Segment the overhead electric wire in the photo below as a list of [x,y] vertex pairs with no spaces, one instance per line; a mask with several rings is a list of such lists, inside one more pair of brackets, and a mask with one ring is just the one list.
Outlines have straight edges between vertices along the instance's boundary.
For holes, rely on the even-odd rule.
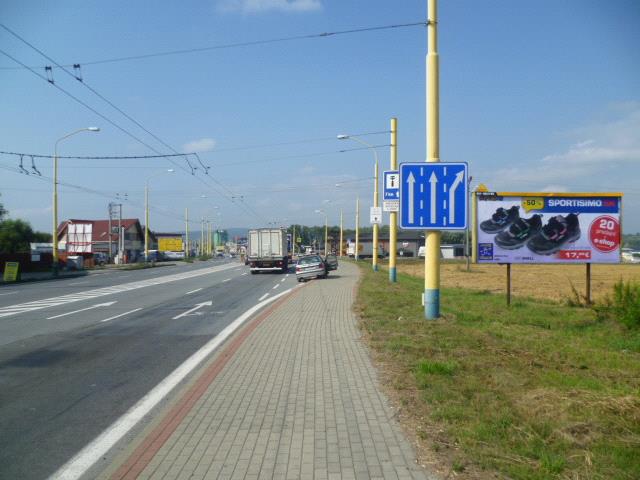
[[[130,132],[117,124],[110,119],[59,86],[37,72],[3,50],[0,50],[1,53],[20,65],[24,67],[40,78],[46,81],[68,96],[88,109],[121,131],[151,150],[157,154],[161,154],[160,152],[140,139]],[[231,198],[227,199],[233,203],[235,203],[232,198],[237,196],[226,187],[226,186],[210,176],[207,169],[205,173],[211,180],[229,192]],[[261,220],[265,219],[254,210],[242,202],[245,210],[259,218]],[[169,160],[172,164],[184,171],[193,175],[193,169],[190,173],[181,165],[170,159]],[[213,189],[212,185],[207,183],[202,178],[195,176],[202,183]],[[222,194],[215,189],[216,193]],[[171,150],[178,153],[175,149]],[[6,29],[3,24],[2,26]]]
[[[294,41],[350,34],[391,29],[407,28],[417,26],[427,26],[427,21],[420,21],[411,23],[383,25],[384,26],[363,27],[345,30],[292,36],[269,39],[224,44],[210,46],[190,48],[144,54],[119,57],[83,62],[76,62],[72,64],[57,66],[58,68],[69,67],[79,64],[84,66],[131,61],[158,57],[179,55],[195,53],[207,51],[261,45]],[[16,67],[0,67],[0,69],[5,70],[16,69]],[[25,66],[22,68],[44,68],[43,66],[29,67]]]

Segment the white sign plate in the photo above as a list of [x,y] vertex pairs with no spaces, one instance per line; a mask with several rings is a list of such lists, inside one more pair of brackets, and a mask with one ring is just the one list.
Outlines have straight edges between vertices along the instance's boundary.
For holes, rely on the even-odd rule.
[[380,207],[370,207],[370,223],[372,224],[376,224],[381,225],[382,223],[382,208]]
[[398,212],[399,210],[399,200],[384,200],[383,203],[383,211],[388,212]]

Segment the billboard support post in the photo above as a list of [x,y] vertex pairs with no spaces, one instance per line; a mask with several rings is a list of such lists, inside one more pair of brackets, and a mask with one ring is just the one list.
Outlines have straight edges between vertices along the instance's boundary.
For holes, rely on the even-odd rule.
[[507,263],[506,266],[507,266],[506,273],[506,301],[508,308],[511,304],[511,263]]
[[586,301],[587,305],[591,305],[591,263],[586,263]]

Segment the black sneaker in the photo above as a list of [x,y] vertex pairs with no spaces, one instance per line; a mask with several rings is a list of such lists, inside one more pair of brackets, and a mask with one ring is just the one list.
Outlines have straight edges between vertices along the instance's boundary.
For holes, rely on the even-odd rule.
[[535,213],[530,219],[519,218],[510,225],[508,229],[501,232],[494,238],[495,244],[501,248],[511,250],[520,248],[529,240],[538,233],[539,233],[542,227],[541,215]]
[[562,249],[568,243],[573,242],[579,239],[581,234],[579,224],[578,215],[571,213],[565,217],[558,215],[551,218],[538,234],[529,240],[527,247],[534,253],[544,255],[551,255]]
[[506,210],[502,207],[498,208],[491,218],[480,223],[481,230],[490,234],[498,233],[504,230],[516,220],[519,218],[519,206],[513,206]]

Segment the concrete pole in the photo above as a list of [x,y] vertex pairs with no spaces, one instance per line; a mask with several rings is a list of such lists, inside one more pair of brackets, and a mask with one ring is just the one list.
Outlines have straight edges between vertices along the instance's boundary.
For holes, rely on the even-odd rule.
[[[52,238],[53,242],[52,251],[52,259],[53,263],[52,270],[52,275],[57,276],[59,268],[58,261],[58,233],[57,229],[58,223],[58,198],[57,194],[58,174],[58,166],[57,143],[56,144],[54,159],[53,194],[52,204],[53,210],[53,219]],[[67,226],[67,237],[69,235]]]
[[356,219],[355,232],[356,230],[355,239],[355,250],[354,257],[357,262],[359,258],[359,197],[357,197],[356,204]]
[[[396,265],[397,259],[397,212],[390,212],[389,239],[389,282],[397,282],[397,269]],[[398,170],[397,155],[397,118],[391,118],[391,129],[390,152],[390,170]]]
[[343,255],[343,211],[341,208],[340,219],[340,237],[339,252],[339,256],[342,257]]
[[328,216],[325,212],[325,230],[324,247],[324,251],[325,257],[327,256],[329,252],[328,251]]
[[149,250],[149,244],[148,246],[149,238],[149,216],[148,193],[148,181],[145,185],[145,234],[144,241],[145,239],[144,246],[145,244],[144,251],[144,255],[145,263],[148,262]]
[[[428,0],[428,24],[427,29],[428,37],[427,41],[428,51],[426,58],[426,129],[427,162],[439,162],[439,59],[437,51],[437,0]],[[440,315],[440,231],[427,231],[425,233],[425,276],[424,311],[426,319],[437,319]]]
[[[373,242],[372,265],[373,271],[378,271],[378,254],[379,232],[379,226],[376,222],[373,226]],[[373,149],[375,157],[374,176],[374,208],[379,206],[378,180],[379,164],[376,150]]]
[[189,258],[189,237],[188,212],[188,208],[185,208],[185,258]]

